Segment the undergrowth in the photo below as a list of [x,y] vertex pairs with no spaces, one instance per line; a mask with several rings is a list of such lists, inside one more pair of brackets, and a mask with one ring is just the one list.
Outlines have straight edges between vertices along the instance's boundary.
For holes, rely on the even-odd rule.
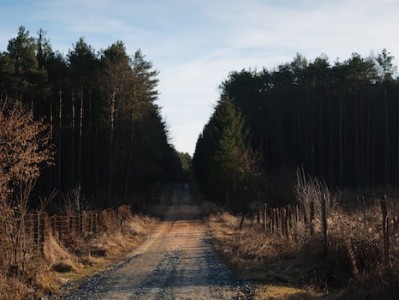
[[213,240],[216,251],[227,264],[241,277],[253,280],[258,283],[257,294],[257,299],[399,299],[399,241],[394,214],[398,213],[391,201],[389,253],[389,262],[384,261],[384,239],[382,229],[381,211],[378,202],[374,201],[357,209],[345,210],[338,205],[330,209],[328,216],[328,253],[324,252],[324,240],[320,230],[320,222],[315,220],[314,225],[316,229],[314,235],[306,234],[306,228],[297,228],[291,232],[289,238],[278,233],[265,232],[263,224],[258,224],[255,217],[246,218],[241,231],[239,230],[240,218],[213,206],[213,213],[207,218],[213,236]]
[[111,226],[120,222],[111,214],[104,214],[101,220],[101,226],[103,230],[99,230],[96,234],[92,233],[80,236],[73,234],[65,237],[61,240],[52,233],[51,228],[48,229],[43,251],[43,257],[38,258],[31,254],[26,254],[29,258],[24,263],[23,270],[20,266],[17,270],[0,268],[0,299],[36,299],[46,296],[58,298],[59,288],[66,283],[80,280],[82,278],[104,269],[112,263],[123,258],[143,241],[155,227],[156,219],[150,217],[133,215],[129,207],[124,207],[126,214],[122,231],[116,226]]

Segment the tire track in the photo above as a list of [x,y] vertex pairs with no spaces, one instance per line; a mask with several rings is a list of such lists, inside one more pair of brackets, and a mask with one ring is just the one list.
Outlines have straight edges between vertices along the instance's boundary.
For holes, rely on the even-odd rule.
[[172,204],[165,214],[165,218],[155,234],[135,251],[131,255],[126,261],[94,276],[82,283],[76,292],[62,299],[252,299],[253,290],[248,283],[236,279],[227,267],[220,262],[213,252],[206,227],[200,216],[200,208],[192,202],[192,198],[186,185],[176,185]]

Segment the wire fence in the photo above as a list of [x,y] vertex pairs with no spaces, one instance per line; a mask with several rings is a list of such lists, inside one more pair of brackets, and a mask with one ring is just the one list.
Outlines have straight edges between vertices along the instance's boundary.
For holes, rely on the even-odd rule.
[[375,252],[387,267],[397,258],[399,251],[399,203],[393,199],[383,196],[368,203],[362,202],[356,202],[356,208],[350,213],[346,212],[336,203],[330,203],[325,196],[317,202],[311,202],[277,208],[270,207],[266,204],[258,205],[255,216],[255,221],[269,236],[283,238],[298,243],[308,238],[317,237],[322,244],[323,250],[326,256],[332,247],[337,247],[336,243],[338,242],[345,247],[351,262],[354,274],[358,273],[359,267],[366,256],[376,247]]
[[126,220],[131,216],[131,206],[122,206],[116,209],[111,209],[96,211],[85,211],[70,213],[63,215],[53,215],[49,216],[47,213],[35,212],[28,213],[21,216],[15,213],[5,216],[0,216],[0,248],[0,271],[4,272],[8,275],[19,272],[24,271],[28,261],[45,258],[45,246],[53,237],[60,245],[66,245],[73,239],[79,238],[86,239],[93,237],[102,232],[124,232]]

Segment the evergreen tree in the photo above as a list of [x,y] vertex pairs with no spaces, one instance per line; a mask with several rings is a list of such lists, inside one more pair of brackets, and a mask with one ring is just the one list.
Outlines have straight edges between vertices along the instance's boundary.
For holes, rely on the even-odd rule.
[[[216,201],[231,209],[244,211],[248,202],[244,200],[247,197],[253,197],[254,185],[259,174],[256,158],[248,148],[249,136],[249,132],[245,125],[244,119],[233,103],[231,99],[227,97],[222,97],[215,109],[215,111],[198,142],[195,154],[193,160],[195,174],[202,183],[208,185],[207,191],[209,196]],[[209,148],[204,147],[206,143],[214,145]]]
[[169,143],[167,127],[161,117],[160,108],[156,105],[157,95],[158,72],[139,50],[132,56],[128,55],[123,42],[119,41],[97,54],[94,49],[81,37],[65,57],[59,53],[53,51],[44,30],[39,30],[37,39],[33,38],[25,28],[21,27],[16,38],[10,39],[7,52],[0,53],[0,110],[13,102],[21,100],[33,110],[35,119],[42,118],[49,126],[49,135],[56,146],[55,168],[47,170],[39,179],[37,187],[39,192],[47,193],[55,187],[62,193],[75,189],[79,198],[93,199],[88,203],[92,206],[115,206],[125,202],[132,201],[130,196],[138,192],[147,192],[155,184],[179,179],[182,172],[180,161],[176,151]]
[[7,93],[11,98],[29,105],[34,111],[35,115],[42,117],[44,112],[40,109],[47,98],[49,91],[47,85],[47,73],[44,69],[40,68],[37,56],[37,46],[35,40],[25,28],[22,25],[19,29],[17,37],[10,40],[7,49],[9,53],[3,57],[6,59],[6,64],[11,63],[13,64],[12,71],[13,74],[7,74],[9,81]]
[[[260,149],[262,165],[269,172],[272,183],[266,185],[271,187],[275,184],[274,179],[283,178],[280,174],[284,174],[284,181],[290,181],[286,178],[295,174],[296,167],[302,167],[309,175],[323,178],[330,186],[353,187],[371,187],[399,184],[399,105],[399,82],[395,75],[396,69],[392,62],[392,55],[384,49],[376,58],[370,57],[365,58],[355,53],[348,59],[330,64],[327,56],[323,55],[310,62],[298,53],[291,62],[280,65],[273,72],[264,69],[260,71],[246,70],[232,72],[221,85],[221,95],[230,97],[235,105],[245,118],[245,123],[251,130],[250,146],[254,149]],[[210,170],[209,165],[214,164],[214,156],[219,146],[220,136],[214,133],[215,121],[213,116],[198,138],[193,163],[194,173],[199,180],[203,189],[209,194],[214,176],[220,180],[222,176],[219,169]],[[290,182],[283,189],[289,189]],[[227,157],[225,163],[230,162]]]

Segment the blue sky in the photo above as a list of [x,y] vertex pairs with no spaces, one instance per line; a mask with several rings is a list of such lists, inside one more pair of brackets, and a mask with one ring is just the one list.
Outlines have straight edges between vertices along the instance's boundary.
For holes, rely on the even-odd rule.
[[399,0],[223,0],[28,0],[0,0],[0,51],[6,50],[9,39],[15,37],[19,26],[23,25],[34,35],[39,28],[45,29],[54,49],[66,54],[79,37],[85,37],[86,41],[98,51],[121,39],[131,55],[139,48],[160,72],[159,95],[158,103],[162,108],[162,113],[169,127],[171,141],[178,151],[193,153],[197,138],[208,119],[219,96],[218,85],[226,79],[230,71],[246,68],[273,68],[282,63],[289,62],[299,52],[310,60],[324,53],[334,62],[338,58],[345,60],[355,51],[366,57],[373,53],[380,53],[384,47],[399,59]]

